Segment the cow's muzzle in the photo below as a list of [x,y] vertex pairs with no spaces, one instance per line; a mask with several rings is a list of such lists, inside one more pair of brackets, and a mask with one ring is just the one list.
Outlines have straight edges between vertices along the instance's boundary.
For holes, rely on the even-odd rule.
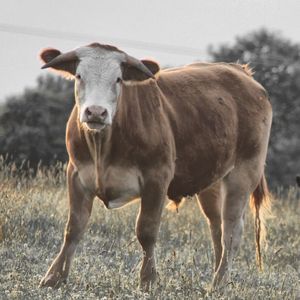
[[84,112],[83,121],[87,126],[89,129],[100,130],[104,128],[106,124],[107,126],[108,113],[107,109],[101,106],[94,105],[86,108]]

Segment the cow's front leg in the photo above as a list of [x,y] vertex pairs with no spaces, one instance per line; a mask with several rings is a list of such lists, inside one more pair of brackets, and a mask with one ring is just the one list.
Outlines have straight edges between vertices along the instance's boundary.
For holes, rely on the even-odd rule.
[[51,265],[46,274],[40,282],[40,287],[46,286],[55,287],[55,288],[59,287],[61,283],[66,281],[69,272],[70,264],[77,245],[83,233],[91,213],[94,195],[85,191],[81,183],[77,172],[71,163],[69,163],[67,173],[69,200],[69,214],[64,236],[63,244],[59,253]]
[[137,220],[136,227],[136,231],[137,237],[142,247],[143,251],[143,257],[142,266],[140,272],[140,288],[144,290],[148,290],[151,284],[153,284],[156,278],[155,253],[154,254],[156,240],[158,235],[159,229],[162,210],[166,196],[166,189],[162,182],[158,182],[156,181],[147,182],[143,190],[142,195],[140,211]]

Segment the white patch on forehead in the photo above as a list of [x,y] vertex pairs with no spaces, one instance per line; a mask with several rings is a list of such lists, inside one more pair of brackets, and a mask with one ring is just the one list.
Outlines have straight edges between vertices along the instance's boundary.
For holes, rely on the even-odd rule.
[[124,58],[125,54],[120,52],[109,50],[99,47],[91,47],[87,46],[76,49],[76,52],[80,60],[77,70],[79,72],[86,76],[89,81],[99,80],[100,78],[110,80],[115,76],[121,76],[121,72],[120,65]]
[[76,52],[79,58],[80,62],[77,67],[77,71],[86,77],[88,81],[92,82],[100,79],[108,81],[117,76],[121,76],[121,70],[120,66],[121,62],[125,59],[125,53],[105,49],[100,47],[91,47],[87,46],[76,49]]

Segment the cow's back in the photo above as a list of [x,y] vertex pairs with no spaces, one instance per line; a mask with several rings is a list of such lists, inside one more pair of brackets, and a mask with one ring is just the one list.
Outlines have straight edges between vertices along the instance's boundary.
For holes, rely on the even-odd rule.
[[266,93],[262,86],[256,82],[242,66],[234,64],[203,64],[199,63],[176,69],[162,71],[158,80],[158,84],[164,95],[164,110],[168,116],[174,136],[176,147],[176,165],[174,178],[170,185],[168,194],[170,198],[175,199],[198,192],[224,176],[239,162],[254,157],[269,139],[265,132],[269,131],[271,119],[271,107]]

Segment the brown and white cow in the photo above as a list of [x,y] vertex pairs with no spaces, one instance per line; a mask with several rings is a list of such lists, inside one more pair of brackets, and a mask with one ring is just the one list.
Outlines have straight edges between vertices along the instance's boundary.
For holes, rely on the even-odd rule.
[[243,229],[245,209],[250,197],[255,217],[258,260],[261,264],[260,247],[261,216],[260,211],[267,202],[268,191],[264,176],[264,169],[272,117],[272,111],[267,94],[263,87],[253,79],[248,68],[237,64],[215,63],[197,63],[179,68],[160,70],[158,64],[148,60],[140,61],[114,47],[95,43],[63,54],[57,49],[44,49],[40,55],[45,65],[41,68],[50,68],[62,74],[75,79],[75,89],[76,103],[67,124],[66,143],[69,156],[67,175],[70,211],[61,250],[41,282],[41,286],[56,287],[67,278],[73,254],[89,219],[94,198],[100,198],[108,209],[118,208],[137,198],[142,198],[136,225],[136,233],[144,253],[140,276],[140,287],[147,289],[156,277],[154,249],[158,234],[162,210],[167,196],[178,205],[182,198],[189,195],[198,195],[199,203],[209,222],[215,253],[215,270],[213,286],[227,281],[234,256],[239,246]]

